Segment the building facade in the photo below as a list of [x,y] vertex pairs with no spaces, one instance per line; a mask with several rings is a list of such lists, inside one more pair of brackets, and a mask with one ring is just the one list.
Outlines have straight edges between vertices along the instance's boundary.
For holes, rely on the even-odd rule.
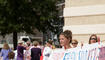
[[90,35],[93,34],[97,34],[97,36],[99,36],[101,41],[104,41],[105,40],[104,36],[105,38],[105,0],[65,0],[65,5],[64,12],[63,16],[64,14],[64,25],[63,30],[71,30],[73,33],[73,39],[76,39],[80,42],[88,43]]

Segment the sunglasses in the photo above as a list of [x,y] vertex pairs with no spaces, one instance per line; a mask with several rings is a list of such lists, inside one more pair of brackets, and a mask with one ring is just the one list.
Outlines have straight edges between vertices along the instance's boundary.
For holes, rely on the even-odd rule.
[[74,44],[79,44],[77,43],[71,43]]
[[96,38],[91,38],[91,40],[96,40]]

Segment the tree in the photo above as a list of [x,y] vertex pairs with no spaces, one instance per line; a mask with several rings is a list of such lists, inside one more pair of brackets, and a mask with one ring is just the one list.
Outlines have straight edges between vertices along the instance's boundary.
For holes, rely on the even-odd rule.
[[50,20],[58,18],[58,13],[57,15],[58,11],[56,6],[56,2],[58,1],[54,0],[0,0],[0,33],[3,37],[4,36],[7,34],[13,33],[13,37],[14,49],[16,49],[17,43],[17,33],[20,32],[25,32],[30,34],[34,34],[33,30],[37,28],[39,30],[43,32],[46,32],[47,29],[51,29],[49,30],[53,29],[53,25],[52,27],[49,21]]

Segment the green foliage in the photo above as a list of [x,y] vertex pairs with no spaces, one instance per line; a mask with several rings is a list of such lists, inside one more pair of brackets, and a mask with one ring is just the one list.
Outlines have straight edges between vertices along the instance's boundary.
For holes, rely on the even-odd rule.
[[47,28],[48,29],[53,31],[53,26],[49,23],[51,23],[50,20],[59,20],[58,17],[58,11],[56,10],[57,6],[56,8],[56,2],[58,1],[54,0],[0,0],[0,31],[1,35],[4,35],[15,32],[23,32],[25,31],[26,33],[30,33],[32,34],[34,29],[36,28],[41,31],[44,32],[46,32]]

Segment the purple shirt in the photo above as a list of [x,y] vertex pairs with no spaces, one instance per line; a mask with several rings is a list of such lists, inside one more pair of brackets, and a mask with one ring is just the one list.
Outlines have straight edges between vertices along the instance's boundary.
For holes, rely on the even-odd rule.
[[7,49],[2,49],[1,51],[1,55],[3,58],[3,60],[9,60],[8,55],[9,52],[11,52],[11,49],[5,50]]
[[22,59],[24,55],[23,54],[23,53],[25,49],[25,47],[21,46],[17,46],[17,55],[18,57],[22,57]]

